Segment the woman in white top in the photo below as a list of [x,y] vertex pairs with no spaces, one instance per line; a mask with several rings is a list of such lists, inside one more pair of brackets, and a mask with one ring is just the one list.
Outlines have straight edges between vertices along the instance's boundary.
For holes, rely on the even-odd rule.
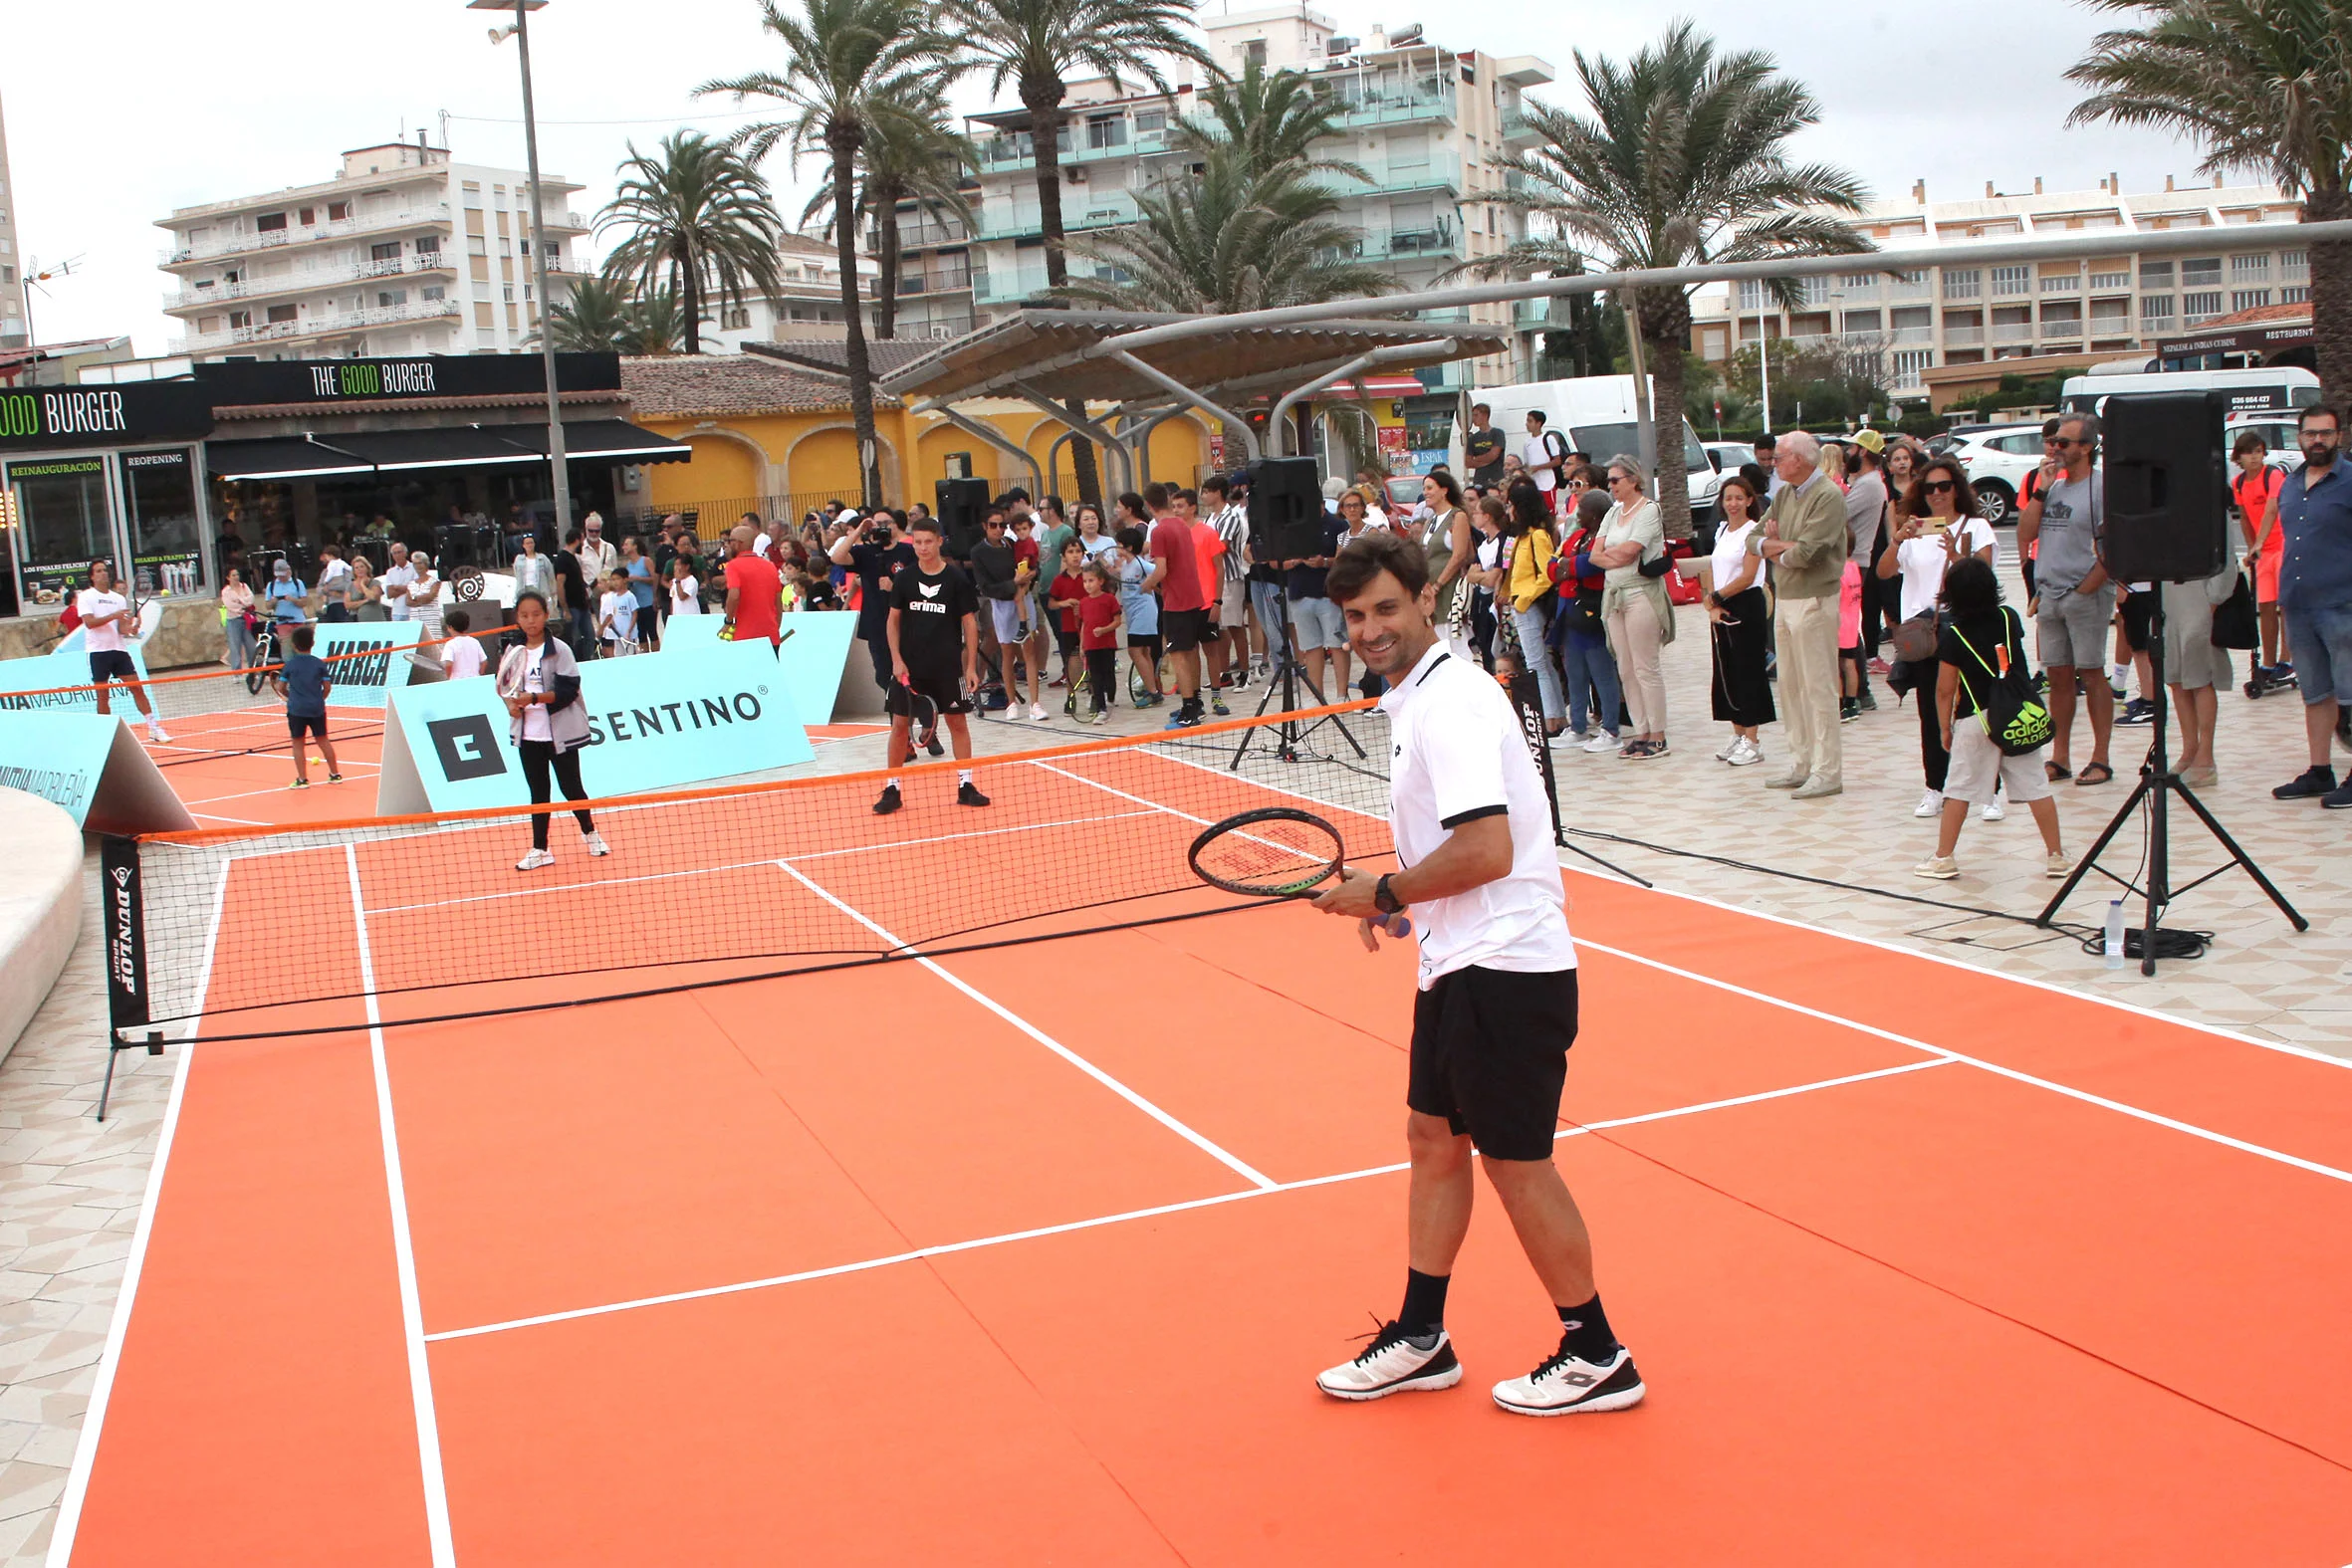
[[[1875,575],[1883,581],[1900,579],[1900,621],[1937,613],[1949,565],[1972,557],[1997,564],[1998,544],[1991,525],[1977,515],[1977,496],[1958,462],[1933,457],[1922,464],[1909,489],[1894,505],[1889,549],[1880,556]],[[1896,693],[1914,692],[1919,713],[1920,744],[1926,790],[1913,814],[1921,818],[1936,817],[1942,810],[1950,760],[1935,699],[1938,665],[1932,637],[1924,660],[1896,660],[1888,679]],[[1987,819],[1998,819],[2000,809],[1998,799],[1984,808]]]
[[691,616],[703,613],[699,582],[692,570],[694,558],[682,553],[673,559],[668,589],[669,615],[674,616]]
[[1634,732],[1617,753],[1624,760],[1647,760],[1668,755],[1666,697],[1659,650],[1674,634],[1672,606],[1661,578],[1666,565],[1661,515],[1647,494],[1638,459],[1622,454],[1607,463],[1606,480],[1613,504],[1601,527],[1599,546],[1588,553],[1591,565],[1606,569],[1601,618],[1620,674],[1623,696]]
[[[542,806],[552,801],[551,777],[568,801],[583,802],[589,796],[582,780],[579,752],[591,739],[589,721],[580,701],[580,669],[568,645],[548,634],[549,610],[545,597],[534,590],[519,593],[514,611],[516,628],[522,640],[502,654],[495,688],[511,715],[510,739],[517,748],[532,802]],[[542,810],[531,815],[533,847],[517,865],[519,871],[534,870],[555,863],[548,846],[550,813]],[[591,858],[610,853],[589,812],[583,804],[573,811]]]
[[1471,633],[1474,649],[1492,670],[1496,655],[1495,640],[1498,628],[1496,605],[1497,592],[1503,587],[1509,510],[1500,495],[1490,494],[1482,498],[1473,510],[1473,521],[1477,531],[1474,565],[1467,574],[1476,591],[1471,605]]
[[1443,471],[1425,477],[1423,484],[1424,503],[1431,515],[1421,527],[1421,544],[1429,563],[1430,582],[1436,590],[1435,623],[1455,658],[1473,659],[1469,638],[1469,585],[1464,581],[1474,559],[1474,533],[1458,481]]
[[1079,503],[1072,513],[1084,562],[1099,560],[1115,566],[1116,542],[1105,529],[1100,509],[1091,503]]
[[218,598],[227,648],[223,661],[232,669],[243,670],[255,661],[255,593],[245,584],[241,569],[232,567],[225,572],[226,581]]
[[1761,575],[1762,560],[1746,548],[1764,507],[1753,480],[1737,473],[1725,476],[1718,496],[1722,517],[1710,562],[1712,584],[1704,602],[1711,624],[1714,661],[1712,716],[1733,726],[1733,739],[1716,758],[1734,767],[1752,766],[1764,760],[1758,727],[1776,718],[1765,656],[1770,642],[1770,611]]
[[411,619],[420,624],[420,640],[430,642],[443,637],[444,581],[434,572],[432,559],[422,551],[411,553],[410,564],[414,572],[408,598]]

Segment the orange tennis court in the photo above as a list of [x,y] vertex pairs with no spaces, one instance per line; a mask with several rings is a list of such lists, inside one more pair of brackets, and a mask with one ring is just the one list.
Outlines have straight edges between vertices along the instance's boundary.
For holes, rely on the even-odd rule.
[[[1364,954],[1349,923],[1183,886],[1182,848],[1209,815],[1285,800],[1278,773],[1227,774],[1216,756],[1111,742],[983,763],[995,807],[958,812],[950,772],[910,769],[905,812],[873,819],[866,778],[709,802],[600,810],[612,860],[587,862],[558,814],[555,881],[518,893],[516,816],[393,834],[358,823],[198,844],[216,870],[162,1151],[57,1534],[56,1563],[1353,1563],[1514,1557],[1650,1564],[2313,1563],[2352,1561],[2351,1070],[2338,1062],[1576,871],[1563,873],[1584,972],[1558,1158],[1593,1227],[1603,1291],[1652,1391],[1637,1410],[1575,1422],[1514,1419],[1484,1394],[1548,1351],[1558,1327],[1488,1192],[1457,1273],[1448,1321],[1470,1376],[1453,1392],[1352,1407],[1323,1399],[1310,1380],[1392,1305],[1403,1266],[1402,1092],[1414,973],[1409,944]],[[608,967],[518,948],[594,919],[629,935]],[[1359,859],[1386,840],[1353,793],[1328,808]],[[642,942],[673,942],[686,987],[638,962]],[[1071,908],[1090,876],[1118,902]]]

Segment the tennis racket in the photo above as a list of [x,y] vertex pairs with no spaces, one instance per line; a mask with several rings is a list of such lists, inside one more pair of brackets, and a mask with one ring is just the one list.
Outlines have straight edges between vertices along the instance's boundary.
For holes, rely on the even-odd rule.
[[893,688],[894,709],[909,719],[911,744],[914,748],[929,749],[935,745],[935,734],[938,718],[937,702],[904,682]]
[[[1335,827],[1319,816],[1292,807],[1264,807],[1232,815],[1205,828],[1193,841],[1186,856],[1194,873],[1210,886],[1242,896],[1275,899],[1313,897],[1325,883],[1336,881],[1344,865],[1344,845]],[[1373,919],[1389,936],[1401,938],[1410,934],[1411,924],[1401,913]]]

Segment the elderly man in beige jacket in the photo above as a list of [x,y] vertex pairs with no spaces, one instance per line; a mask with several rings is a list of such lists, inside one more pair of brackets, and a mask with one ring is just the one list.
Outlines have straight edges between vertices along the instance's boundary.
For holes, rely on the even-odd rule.
[[1773,498],[1763,527],[1752,534],[1748,548],[1770,563],[1774,591],[1778,689],[1789,761],[1788,771],[1766,781],[1767,787],[1792,789],[1797,800],[1842,793],[1842,745],[1837,711],[1839,594],[1849,544],[1843,497],[1836,485],[1817,471],[1820,442],[1805,432],[1780,435],[1774,447],[1774,470],[1784,485]]

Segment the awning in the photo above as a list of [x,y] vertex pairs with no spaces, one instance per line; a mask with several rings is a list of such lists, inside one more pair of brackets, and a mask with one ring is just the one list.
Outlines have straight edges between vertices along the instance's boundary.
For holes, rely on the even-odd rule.
[[[568,461],[598,461],[635,464],[691,461],[693,448],[681,440],[661,435],[618,418],[577,421],[567,420],[563,426]],[[544,457],[548,449],[546,425],[542,424],[497,427],[502,438]]]
[[401,431],[337,434],[335,443],[379,470],[389,472],[456,467],[528,466],[544,462],[544,455],[493,432],[507,427],[460,426]]
[[374,464],[338,447],[312,440],[287,438],[238,441],[212,441],[206,443],[206,463],[212,477],[230,480],[271,480],[312,479],[372,473]]

